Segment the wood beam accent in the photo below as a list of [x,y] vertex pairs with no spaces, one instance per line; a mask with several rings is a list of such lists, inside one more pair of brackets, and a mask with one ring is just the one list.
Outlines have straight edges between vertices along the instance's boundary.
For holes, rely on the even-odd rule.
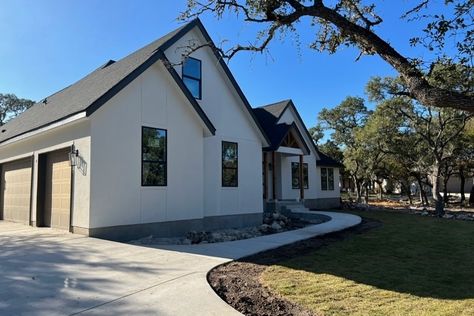
[[276,199],[276,189],[275,191],[276,185],[276,173],[275,156],[275,151],[272,151],[272,198],[274,202]]
[[303,155],[300,155],[299,158],[299,176],[300,194],[300,200],[304,200],[304,191],[303,166]]

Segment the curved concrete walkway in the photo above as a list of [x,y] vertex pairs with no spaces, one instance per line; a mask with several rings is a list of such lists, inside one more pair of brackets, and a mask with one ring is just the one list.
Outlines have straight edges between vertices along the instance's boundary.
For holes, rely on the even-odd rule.
[[206,279],[207,272],[217,265],[236,259],[298,241],[351,227],[360,223],[360,217],[344,213],[326,212],[318,212],[332,217],[330,221],[296,230],[244,240],[214,244],[171,246],[142,247],[91,238],[45,229],[32,228],[0,221],[0,314],[11,315],[129,315],[238,315],[240,314],[219,298],[210,287]]

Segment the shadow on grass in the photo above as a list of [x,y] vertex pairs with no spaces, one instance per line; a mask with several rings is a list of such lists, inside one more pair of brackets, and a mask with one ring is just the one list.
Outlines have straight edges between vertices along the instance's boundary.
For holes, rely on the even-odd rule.
[[361,225],[348,230],[304,241],[246,258],[240,261],[265,265],[276,265],[317,274],[328,274],[386,290],[409,294],[421,297],[456,300],[474,298],[474,222],[468,222],[448,220],[401,214],[392,214],[385,212],[361,212],[356,214],[366,217]]

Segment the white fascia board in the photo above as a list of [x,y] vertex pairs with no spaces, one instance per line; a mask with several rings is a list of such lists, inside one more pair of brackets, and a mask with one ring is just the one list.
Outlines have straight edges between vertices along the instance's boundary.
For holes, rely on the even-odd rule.
[[43,127],[20,135],[10,139],[0,144],[0,147],[16,142],[23,140],[28,138],[45,132],[77,121],[86,117],[86,112],[84,111],[71,116]]
[[303,151],[302,150],[298,148],[294,148],[290,147],[281,146],[275,151],[277,152],[286,154],[291,155],[304,155]]

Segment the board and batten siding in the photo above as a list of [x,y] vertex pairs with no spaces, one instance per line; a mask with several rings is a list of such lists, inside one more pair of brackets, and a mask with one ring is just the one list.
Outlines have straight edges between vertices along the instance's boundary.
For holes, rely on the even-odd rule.
[[[319,184],[317,192],[318,198],[340,198],[340,189],[339,185],[340,181],[340,177],[339,168],[330,167],[318,166],[316,169],[316,176],[318,179]],[[334,190],[322,190],[321,187],[321,168],[332,168],[334,171]]]
[[[92,159],[91,198],[91,228],[101,227],[138,224],[202,218],[203,214],[203,127],[198,116],[162,64],[158,61],[105,104],[91,117],[92,147],[93,155]],[[167,129],[167,186],[141,186],[141,140],[142,126]]]
[[[215,136],[204,138],[204,216],[212,216],[231,215],[263,212],[262,161],[262,136],[243,102],[209,47],[205,47],[192,53],[192,57],[201,60],[202,66],[202,98],[198,102],[217,130]],[[221,174],[221,161],[222,141],[238,142],[238,187],[222,187]],[[204,43],[204,39],[195,28],[164,52],[168,58],[175,66],[176,71],[181,74],[182,49],[191,43]]]

